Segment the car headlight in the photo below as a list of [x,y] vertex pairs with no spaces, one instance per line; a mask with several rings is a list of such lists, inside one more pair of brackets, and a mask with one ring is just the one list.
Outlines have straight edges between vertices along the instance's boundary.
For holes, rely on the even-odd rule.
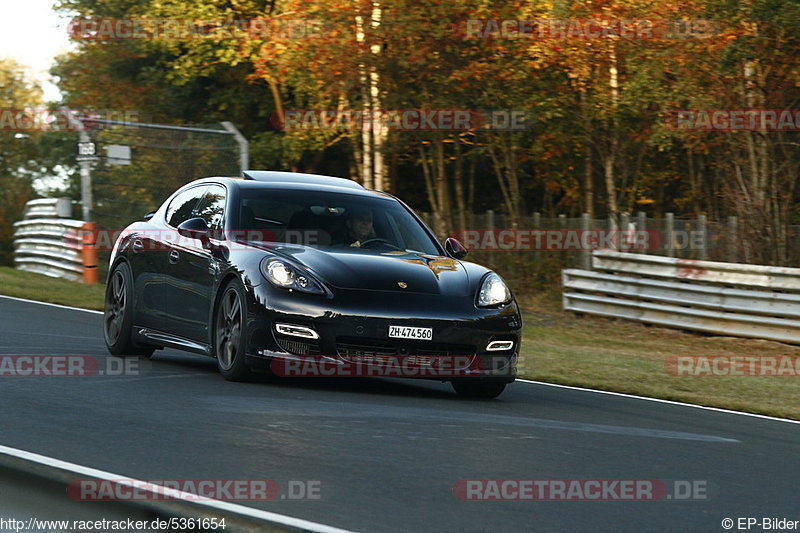
[[511,293],[507,286],[500,276],[492,272],[484,278],[478,293],[477,305],[481,307],[487,307],[505,304],[511,301]]
[[310,293],[317,294],[326,294],[320,283],[313,278],[307,273],[303,272],[296,267],[284,261],[277,259],[272,259],[262,263],[261,268],[263,274],[272,284],[278,287]]

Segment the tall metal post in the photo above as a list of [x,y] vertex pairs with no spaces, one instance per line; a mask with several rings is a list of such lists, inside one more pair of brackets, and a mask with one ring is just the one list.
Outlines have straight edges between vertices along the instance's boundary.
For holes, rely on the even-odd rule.
[[220,123],[226,130],[233,134],[234,138],[239,145],[240,157],[240,171],[243,172],[249,169],[249,142],[233,124],[229,121],[225,121]]
[[[579,253],[580,258],[579,262],[580,268],[588,270],[592,268],[592,250],[583,247]],[[588,213],[582,213],[580,222],[581,236],[581,242],[585,242],[587,239],[587,235],[590,230],[591,221]]]
[[708,230],[707,217],[704,213],[697,216],[697,221],[698,231],[701,236],[702,240],[700,245],[699,256],[698,258],[701,260],[708,260]]
[[666,215],[664,229],[664,245],[665,255],[668,257],[675,257],[674,246],[674,213],[668,212]]
[[[92,161],[83,157],[79,162],[80,169],[81,183],[82,219],[86,222],[90,222],[92,218],[93,203],[92,186],[91,169]],[[90,143],[91,139],[88,133],[85,129],[81,129],[79,137],[80,143]]]

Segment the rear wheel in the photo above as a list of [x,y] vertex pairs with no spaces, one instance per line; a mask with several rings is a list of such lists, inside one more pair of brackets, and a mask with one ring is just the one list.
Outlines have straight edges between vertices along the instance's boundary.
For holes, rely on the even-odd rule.
[[451,381],[451,385],[457,394],[464,397],[486,399],[492,399],[498,397],[504,390],[507,384],[506,382],[494,379],[468,378]]
[[133,286],[132,277],[129,265],[125,262],[121,262],[113,270],[106,287],[104,311],[104,337],[108,351],[114,356],[138,356],[149,357],[153,354],[155,347],[134,344],[132,338],[133,304]]
[[247,331],[247,319],[246,296],[243,288],[238,281],[232,280],[224,289],[216,307],[214,322],[214,354],[217,360],[218,368],[224,378],[231,381],[241,381],[251,377],[252,373],[246,363],[245,358]]

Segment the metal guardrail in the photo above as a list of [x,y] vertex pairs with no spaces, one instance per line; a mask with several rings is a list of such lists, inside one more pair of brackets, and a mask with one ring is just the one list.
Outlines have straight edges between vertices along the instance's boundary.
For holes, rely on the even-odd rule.
[[593,271],[570,269],[562,271],[564,310],[602,316],[630,319],[652,324],[724,335],[759,338],[800,344],[800,269],[703,261],[695,261],[608,251],[595,251],[593,255]]
[[26,203],[24,214],[24,219],[35,218],[51,218],[55,217],[62,218],[71,218],[72,214],[72,207],[70,198],[44,198],[32,200]]
[[639,275],[691,280],[724,284],[783,290],[793,290],[800,291],[800,268],[778,267],[672,258],[659,256],[600,250],[592,253],[592,269],[635,274]]
[[71,201],[65,198],[34,199],[27,203],[23,220],[14,223],[15,230],[14,235],[15,263],[16,269],[77,281],[82,279],[88,281],[87,271],[92,270],[92,274],[96,276],[96,268],[91,265],[91,257],[86,255],[87,247],[92,247],[93,240],[86,241],[87,231],[90,235],[94,227],[82,221],[58,217],[71,215]]
[[[146,482],[0,445],[0,491],[3,495],[3,519],[13,518],[22,522],[15,531],[78,531],[71,527],[42,529],[44,521],[101,521],[125,523],[129,520],[147,524],[136,531],[163,533],[167,531],[212,531],[232,533],[352,533],[351,531],[233,503],[176,491],[166,492],[163,487]],[[89,481],[109,487],[136,487],[137,498],[94,501],[76,499],[68,494],[70,485],[80,480]],[[196,523],[203,520],[225,521],[225,527],[201,527]],[[181,526],[180,521],[170,522],[172,518],[194,519],[196,525],[191,527]],[[30,529],[26,527],[37,523],[41,529]],[[100,529],[94,524],[93,530],[108,531],[112,529]],[[155,521],[168,522],[156,526]]]

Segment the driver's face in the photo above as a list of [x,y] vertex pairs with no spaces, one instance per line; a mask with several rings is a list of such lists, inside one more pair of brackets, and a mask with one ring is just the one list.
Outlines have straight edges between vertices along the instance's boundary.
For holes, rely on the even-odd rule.
[[358,240],[364,240],[372,234],[373,230],[373,221],[371,215],[358,215],[349,220],[349,227],[354,237]]

